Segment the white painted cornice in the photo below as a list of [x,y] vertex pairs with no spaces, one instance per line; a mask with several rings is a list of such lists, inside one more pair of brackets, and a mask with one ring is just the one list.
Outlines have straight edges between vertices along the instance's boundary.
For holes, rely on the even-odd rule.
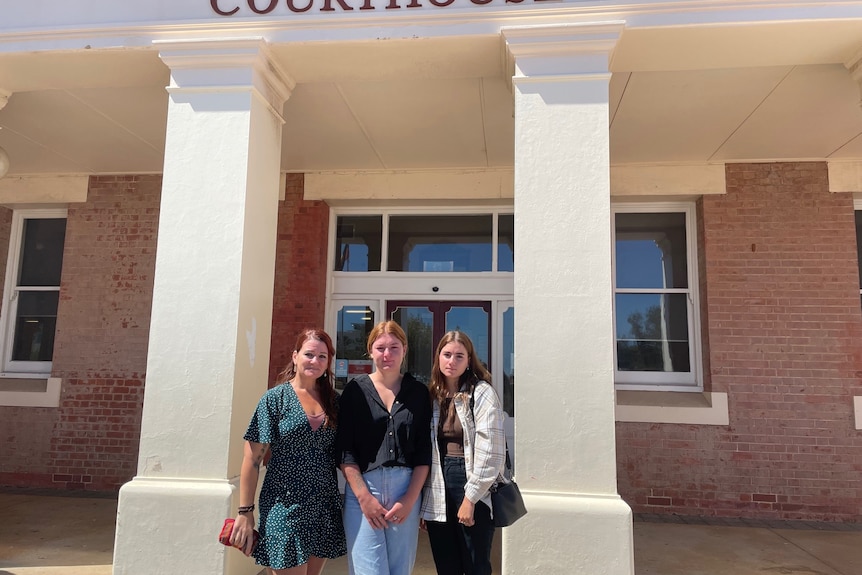
[[160,57],[171,70],[171,85],[167,88],[170,93],[223,92],[253,90],[262,96],[279,117],[284,103],[289,97],[296,83],[291,76],[278,65],[265,41],[261,37],[250,38],[186,40],[180,41],[157,41],[153,44],[158,48]]
[[624,19],[628,28],[680,27],[810,21],[828,22],[862,18],[862,2],[845,0],[829,1],[794,0],[779,2],[762,0],[622,0],[615,2],[604,0],[566,0],[551,2],[528,0],[515,4],[499,0],[478,7],[468,0],[456,0],[450,7],[438,8],[423,0],[418,8],[406,8],[407,0],[401,0],[402,7],[397,10],[382,10],[385,3],[375,0],[376,10],[360,11],[363,0],[345,0],[354,10],[321,13],[319,8],[324,0],[317,0],[307,13],[291,13],[281,1],[270,15],[252,14],[244,0],[235,0],[234,4],[243,7],[241,12],[228,18],[215,15],[208,2],[200,0],[176,0],[156,2],[94,2],[90,0],[64,0],[62,9],[35,10],[32,3],[20,2],[5,6],[0,26],[0,53],[27,50],[74,50],[149,46],[155,40],[225,36],[262,36],[272,43],[321,40],[321,34],[329,41],[367,40],[499,33],[501,27],[550,24],[583,23]]

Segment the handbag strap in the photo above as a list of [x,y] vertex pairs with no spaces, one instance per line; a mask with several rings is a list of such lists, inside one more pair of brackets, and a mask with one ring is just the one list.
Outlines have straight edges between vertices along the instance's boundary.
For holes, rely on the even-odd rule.
[[[508,476],[511,477],[512,473],[512,468],[507,441],[504,437],[505,451],[505,468],[508,473]],[[472,387],[469,404],[471,415],[473,419],[474,423],[474,430],[475,428],[475,416],[474,412],[475,396],[475,390],[478,384],[474,384]]]

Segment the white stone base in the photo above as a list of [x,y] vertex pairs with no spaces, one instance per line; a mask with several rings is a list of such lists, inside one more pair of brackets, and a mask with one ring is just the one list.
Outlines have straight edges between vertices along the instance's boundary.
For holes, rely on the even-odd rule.
[[155,574],[210,575],[255,575],[262,569],[239,551],[222,545],[216,539],[225,517],[232,517],[234,487],[229,480],[215,480],[135,478],[120,489],[113,569],[113,575],[151,575]]
[[503,575],[527,575],[531,574],[554,575],[634,575],[632,516],[629,506],[616,495],[601,496],[566,494],[524,494],[528,514],[512,526],[503,529]]

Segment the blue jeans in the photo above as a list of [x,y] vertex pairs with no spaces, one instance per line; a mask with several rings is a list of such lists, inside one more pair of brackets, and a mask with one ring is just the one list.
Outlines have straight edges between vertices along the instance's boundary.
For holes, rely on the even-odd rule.
[[[373,529],[362,512],[358,501],[348,483],[345,492],[344,526],[347,540],[349,574],[354,575],[410,575],[415,562],[418,539],[420,500],[415,503],[408,516],[399,524],[389,523],[385,529]],[[412,478],[412,469],[404,467],[382,467],[363,474],[363,480],[371,493],[387,510],[405,494]]]

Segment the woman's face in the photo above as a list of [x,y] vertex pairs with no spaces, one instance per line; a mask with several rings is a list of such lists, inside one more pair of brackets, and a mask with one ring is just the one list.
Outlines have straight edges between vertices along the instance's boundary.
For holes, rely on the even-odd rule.
[[373,341],[370,352],[376,370],[383,372],[399,372],[404,358],[405,348],[400,340],[391,334],[385,333]]
[[447,383],[456,383],[467,368],[469,363],[469,356],[465,347],[462,343],[453,341],[445,345],[441,350],[438,359],[440,369]]
[[316,379],[322,376],[329,367],[331,359],[326,344],[320,341],[312,339],[308,339],[303,344],[300,350],[293,352],[293,360],[296,370],[297,375],[305,378]]

